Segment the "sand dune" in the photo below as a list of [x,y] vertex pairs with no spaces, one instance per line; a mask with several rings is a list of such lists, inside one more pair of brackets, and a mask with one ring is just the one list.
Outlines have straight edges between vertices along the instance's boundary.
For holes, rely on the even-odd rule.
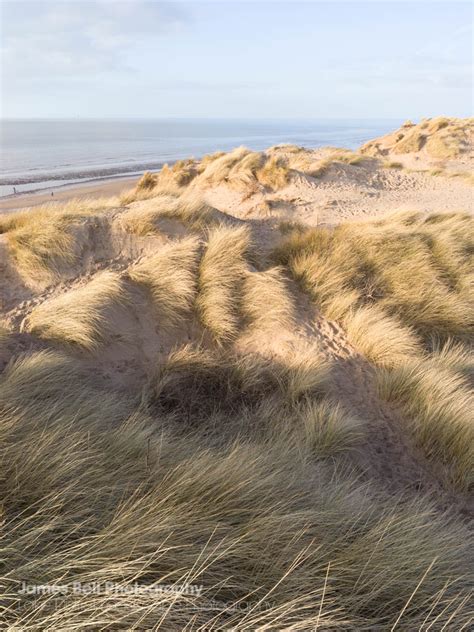
[[[184,162],[148,175],[120,199],[83,200],[0,216],[0,395],[5,599],[11,599],[4,621],[18,629],[80,629],[90,624],[102,629],[235,629],[242,630],[467,629],[470,624],[470,521],[472,517],[472,322],[472,189],[467,178],[430,175],[387,165],[377,154],[390,142],[382,138],[359,152],[279,146],[258,153],[244,149]],[[16,596],[18,585],[27,575],[39,583],[114,581],[125,590],[109,595]],[[126,593],[133,584],[195,584],[201,592]]]

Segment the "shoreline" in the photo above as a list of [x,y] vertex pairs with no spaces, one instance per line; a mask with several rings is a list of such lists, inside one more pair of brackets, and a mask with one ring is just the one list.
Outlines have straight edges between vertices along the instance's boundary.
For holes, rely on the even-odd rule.
[[94,199],[102,197],[112,197],[120,194],[129,189],[134,187],[141,175],[135,175],[133,176],[120,176],[89,181],[82,183],[76,183],[33,192],[19,193],[15,195],[11,195],[0,198],[0,213],[5,212],[12,212],[48,203],[56,203],[69,201],[76,198],[90,198]]

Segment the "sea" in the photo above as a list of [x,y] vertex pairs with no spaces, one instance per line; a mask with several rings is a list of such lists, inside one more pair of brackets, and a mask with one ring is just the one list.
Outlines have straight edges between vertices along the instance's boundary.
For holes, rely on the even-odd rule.
[[261,150],[276,144],[289,143],[315,148],[329,145],[354,149],[369,139],[382,135],[398,127],[402,121],[393,119],[301,120],[173,119],[136,120],[94,120],[90,119],[26,120],[2,119],[0,125],[0,197],[12,195],[14,186],[17,193],[51,190],[61,187],[140,174],[147,170],[159,170],[164,164],[188,157],[199,157],[215,151],[228,151],[242,144],[253,150]]

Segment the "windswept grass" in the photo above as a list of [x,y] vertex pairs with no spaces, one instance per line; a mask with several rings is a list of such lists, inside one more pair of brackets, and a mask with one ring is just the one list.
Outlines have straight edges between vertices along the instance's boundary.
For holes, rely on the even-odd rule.
[[223,220],[226,216],[204,202],[201,197],[191,192],[187,192],[179,196],[166,194],[157,194],[150,200],[144,203],[133,207],[122,215],[121,222],[126,231],[143,236],[160,232],[160,223],[164,220],[175,220],[194,230],[202,231],[206,228]]
[[127,294],[121,278],[118,274],[111,272],[101,272],[91,281],[84,286],[55,298],[49,299],[35,308],[28,317],[27,327],[30,332],[46,340],[50,340],[62,344],[71,345],[90,352],[96,352],[105,342],[110,341],[114,334],[113,327],[111,320],[114,312],[119,307],[127,303]]
[[209,233],[207,247],[201,260],[199,272],[199,294],[197,300],[198,313],[204,326],[208,328],[218,342],[227,342],[233,339],[238,331],[240,320],[240,313],[243,285],[247,271],[246,257],[249,247],[249,233],[246,227],[233,228],[222,226],[212,229]]
[[403,163],[402,163],[398,161],[387,161],[383,163],[383,167],[389,169],[403,169],[404,167]]
[[458,158],[468,151],[470,143],[470,135],[473,129],[473,120],[442,117],[431,119],[424,119],[418,124],[403,125],[396,131],[376,140],[370,141],[361,147],[361,153],[376,156],[383,156],[388,153],[403,154],[417,153],[421,151],[426,152],[428,158],[446,160]]
[[330,456],[353,448],[365,434],[363,422],[347,412],[342,406],[329,400],[316,401],[310,399],[302,402],[297,408],[295,415],[295,420],[302,425],[303,443],[308,450],[320,456]]
[[252,327],[258,330],[273,330],[277,328],[290,328],[295,318],[295,308],[291,296],[287,280],[281,268],[275,267],[263,272],[249,272],[245,279],[243,289],[242,311],[244,316]]
[[137,190],[151,190],[156,186],[158,178],[157,174],[153,174],[147,171],[143,175],[139,180],[136,186]]
[[292,233],[274,253],[277,262],[287,266],[329,317],[344,318],[345,310],[375,303],[389,316],[398,318],[402,324],[412,328],[426,340],[434,335],[446,339],[451,337],[462,339],[471,334],[474,315],[470,294],[472,234],[472,218],[462,214],[424,216],[419,214],[402,213],[384,220],[341,225],[332,230],[322,228],[309,230],[305,233]]
[[378,365],[388,367],[398,366],[420,354],[422,350],[420,342],[410,328],[403,326],[397,318],[388,316],[379,308],[375,305],[367,305],[362,307],[347,311],[342,320],[342,324],[347,334],[349,341],[368,359]]
[[135,282],[148,288],[157,313],[160,325],[167,327],[172,327],[180,325],[184,318],[190,315],[196,295],[197,287],[197,272],[199,261],[200,247],[199,242],[195,237],[190,237],[177,242],[172,242],[163,246],[156,254],[145,258],[128,269],[128,275]]
[[426,141],[426,135],[421,132],[420,130],[415,127],[405,134],[400,134],[401,138],[397,141],[392,150],[396,154],[417,152],[421,150],[424,145]]
[[287,360],[285,366],[286,379],[285,380],[285,392],[288,402],[294,404],[306,397],[319,398],[323,397],[327,392],[330,382],[331,366],[321,355],[319,349],[313,347],[309,347],[303,351],[294,352]]
[[[435,514],[423,501],[397,506],[333,468],[329,462],[320,461],[317,475],[306,457],[283,441],[252,441],[251,436],[217,448],[207,447],[208,437],[198,433],[180,438],[138,410],[130,416],[130,401],[115,393],[115,406],[103,407],[104,392],[88,388],[86,401],[80,376],[61,371],[61,362],[45,355],[35,359],[42,378],[21,360],[0,377],[1,464],[0,487],[3,502],[2,557],[2,601],[9,605],[3,612],[4,625],[26,630],[98,627],[105,630],[121,629],[250,629],[421,629],[430,625],[467,627],[470,619],[468,604],[470,544],[468,530],[448,516]],[[67,585],[111,582],[121,587],[121,591],[93,591],[79,596],[69,591],[54,596],[18,594],[21,583]],[[332,416],[334,424],[343,423],[338,412],[320,406],[307,409],[305,430],[310,446]],[[32,397],[20,397],[46,385],[49,407],[37,409]],[[199,594],[159,591],[160,585],[199,585]],[[152,593],[133,591],[133,584],[158,588]],[[41,357],[54,371],[49,375]]]
[[322,158],[315,158],[313,152],[303,152],[295,155],[290,161],[290,167],[306,174],[314,178],[319,178],[329,173],[330,169],[340,164],[346,164],[354,166],[359,166],[372,160],[366,156],[348,150],[334,149]]
[[195,177],[199,174],[198,164],[196,160],[192,159],[185,160],[178,160],[170,167],[166,163],[158,174],[157,184],[163,186],[170,186],[184,187],[190,184]]
[[459,156],[462,151],[463,146],[461,137],[459,135],[445,134],[432,135],[427,141],[426,148],[429,154],[435,158],[444,159],[453,159]]
[[210,186],[214,186],[224,183],[237,189],[248,188],[257,190],[259,186],[272,190],[283,188],[289,182],[290,172],[286,160],[281,157],[260,152],[252,152],[243,146],[205,163],[203,167],[200,181]]
[[234,150],[219,157],[209,162],[208,163],[201,177],[203,181],[211,185],[219,184],[228,180],[232,169],[252,152],[244,147],[239,147]]
[[453,371],[447,362],[448,368],[442,368],[443,358],[436,367],[436,361],[425,360],[411,361],[390,370],[379,370],[377,377],[378,389],[381,397],[400,406],[412,436],[428,457],[445,468],[447,479],[456,487],[464,491],[468,491],[474,482],[474,428],[472,424],[472,412],[474,408],[474,399],[465,378]]
[[444,344],[440,344],[437,340],[433,342],[430,358],[431,362],[436,366],[446,369],[452,370],[468,377],[474,377],[474,358],[468,347],[448,341]]
[[271,157],[267,159],[265,163],[257,173],[257,179],[263,186],[272,190],[276,190],[284,188],[288,184],[290,175],[289,169],[286,163],[282,159],[272,155]]
[[5,327],[0,323],[0,344],[6,341],[9,335],[9,332],[7,328]]
[[0,232],[7,233],[8,250],[14,260],[16,269],[26,282],[36,285],[45,285],[59,279],[66,270],[78,263],[90,237],[90,230],[95,230],[101,227],[104,221],[99,212],[115,204],[115,200],[93,200],[73,201],[63,206],[46,206],[0,217]]

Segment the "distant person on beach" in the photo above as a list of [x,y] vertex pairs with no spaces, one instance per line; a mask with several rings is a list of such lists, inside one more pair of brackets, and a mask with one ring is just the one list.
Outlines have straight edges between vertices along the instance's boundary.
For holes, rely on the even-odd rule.
[[16,195],[17,194],[16,187],[13,187],[13,194]]
[[55,196],[54,195],[54,192],[51,192],[51,197]]

